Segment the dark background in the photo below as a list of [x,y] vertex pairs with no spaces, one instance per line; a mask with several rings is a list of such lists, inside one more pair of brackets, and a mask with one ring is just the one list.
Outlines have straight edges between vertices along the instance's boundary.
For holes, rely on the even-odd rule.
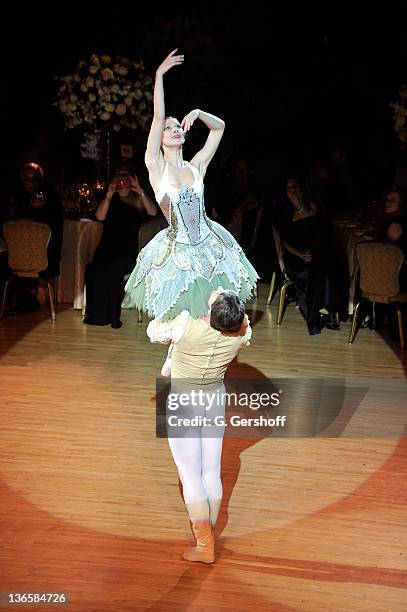
[[[271,170],[263,174],[263,189],[274,192],[282,171],[293,171],[305,175],[315,161],[328,159],[331,152],[339,146],[347,152],[355,181],[367,198],[393,177],[397,165],[405,163],[393,128],[392,113],[388,103],[397,98],[399,85],[407,82],[406,10],[403,2],[382,2],[375,8],[343,2],[286,4],[284,8],[257,2],[227,4],[199,3],[194,13],[181,13],[182,4],[174,3],[157,16],[136,4],[94,5],[59,4],[45,8],[40,5],[20,6],[13,9],[3,26],[9,37],[3,44],[4,86],[1,107],[5,181],[10,191],[16,182],[21,164],[31,156],[40,157],[50,179],[76,180],[86,171],[81,165],[79,147],[82,137],[79,129],[64,131],[62,115],[53,105],[57,94],[55,77],[72,72],[78,62],[96,52],[144,59],[148,72],[153,76],[159,62],[176,46],[185,54],[185,64],[165,76],[167,112],[181,118],[192,108],[198,107],[225,118],[227,128],[220,150],[215,159],[212,177],[222,177],[217,171],[232,155],[242,155]],[[146,134],[138,133],[118,136],[115,143],[135,141],[139,172],[144,173],[143,152]],[[194,149],[201,143],[204,132],[198,126],[191,134],[189,148]]]

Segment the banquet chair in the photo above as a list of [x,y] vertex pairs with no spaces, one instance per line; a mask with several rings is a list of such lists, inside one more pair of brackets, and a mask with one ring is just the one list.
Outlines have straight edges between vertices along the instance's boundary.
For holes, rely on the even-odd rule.
[[7,280],[4,286],[0,310],[0,320],[4,315],[8,288],[11,281],[16,278],[26,278],[35,279],[38,283],[46,286],[48,290],[52,322],[55,323],[56,317],[55,312],[54,297],[56,294],[56,277],[51,279],[44,279],[38,275],[48,267],[47,247],[51,236],[51,228],[46,224],[36,222],[26,219],[18,219],[5,222],[3,225],[3,232],[8,251],[8,264],[11,270],[11,275]]
[[286,300],[286,292],[288,287],[294,284],[289,278],[286,271],[283,255],[283,249],[279,232],[274,223],[272,226],[273,237],[277,254],[279,270],[273,272],[266,304],[269,306],[272,300],[274,292],[277,274],[279,272],[282,278],[283,282],[280,290],[277,322],[277,326],[281,326]]
[[399,274],[404,258],[404,252],[396,245],[382,242],[362,242],[357,247],[357,257],[359,265],[359,286],[361,293],[361,298],[356,304],[349,341],[352,345],[356,334],[358,315],[360,307],[363,303],[372,302],[373,316],[373,324],[375,328],[375,304],[378,303],[395,305],[397,310],[401,351],[405,348],[401,304],[407,303],[407,291],[400,292],[399,285]]

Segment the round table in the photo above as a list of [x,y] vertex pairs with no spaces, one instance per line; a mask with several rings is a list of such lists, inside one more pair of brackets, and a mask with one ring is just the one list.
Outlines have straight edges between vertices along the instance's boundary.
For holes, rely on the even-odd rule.
[[74,309],[82,309],[83,305],[83,292],[85,281],[85,273],[87,264],[91,262],[94,253],[100,241],[103,231],[103,223],[88,219],[70,220],[66,219],[64,222],[62,247],[60,266],[60,275],[58,285],[58,301],[72,303]]

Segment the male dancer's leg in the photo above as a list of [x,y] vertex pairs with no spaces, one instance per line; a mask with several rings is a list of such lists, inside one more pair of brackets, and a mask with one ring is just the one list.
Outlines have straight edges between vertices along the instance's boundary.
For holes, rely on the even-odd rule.
[[210,519],[213,527],[215,526],[218,516],[222,500],[223,491],[221,478],[220,474],[221,470],[221,458],[223,438],[202,438],[202,478],[208,497],[210,509]]
[[[202,449],[200,437],[190,437],[170,438],[169,436],[168,441],[183,487],[183,493],[186,506],[191,522],[204,521],[210,521],[210,510],[207,492],[204,486],[202,476]],[[199,436],[199,427],[194,430],[194,435]]]
[[215,402],[210,403],[212,407],[209,414],[212,418],[210,426],[203,426],[201,429],[202,453],[202,478],[207,495],[210,507],[210,518],[212,526],[215,526],[218,516],[222,500],[223,491],[221,477],[221,459],[223,440],[225,429],[224,421],[225,417],[225,394],[226,390],[223,383],[212,391]]

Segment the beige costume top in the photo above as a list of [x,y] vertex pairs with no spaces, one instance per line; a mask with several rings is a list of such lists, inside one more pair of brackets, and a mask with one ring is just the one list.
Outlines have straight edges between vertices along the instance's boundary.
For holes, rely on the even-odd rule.
[[228,366],[242,347],[249,345],[252,331],[246,314],[241,329],[237,332],[220,332],[207,325],[203,320],[191,318],[189,312],[185,310],[173,320],[166,322],[154,320],[149,323],[147,330],[147,334],[152,342],[167,344],[173,341],[174,345],[172,356],[171,375],[172,379],[183,378],[195,379],[208,384],[214,380],[223,379]]

